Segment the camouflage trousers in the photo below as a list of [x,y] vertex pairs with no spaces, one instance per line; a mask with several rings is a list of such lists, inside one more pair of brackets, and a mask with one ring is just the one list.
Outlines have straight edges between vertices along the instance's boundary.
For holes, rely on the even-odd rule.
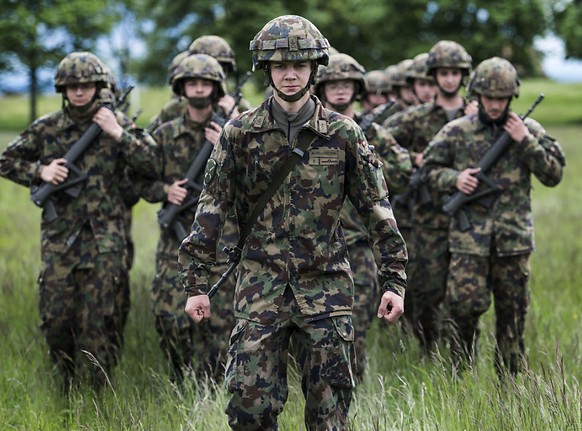
[[380,293],[377,277],[377,269],[372,250],[367,242],[348,245],[349,255],[349,259],[352,270],[355,287],[352,315],[355,336],[354,341],[356,356],[356,376],[358,380],[361,380],[365,372],[367,362],[366,335],[371,325],[376,314],[379,303]]
[[[184,311],[187,298],[178,280],[178,272],[177,257],[159,253],[157,259],[157,270],[151,293],[156,331],[160,337],[159,344],[170,368],[170,380],[181,383],[185,374],[191,371],[195,371],[197,379],[203,379],[208,376],[216,381],[221,381],[223,377],[229,335],[234,325],[234,318],[232,313],[233,293],[233,280],[228,280],[211,300],[212,313],[209,320],[196,325]],[[213,270],[221,273],[221,267],[217,266]]]
[[54,361],[64,378],[65,390],[69,390],[70,384],[80,381],[87,381],[97,388],[101,387],[107,382],[107,374],[118,361],[123,338],[123,328],[126,316],[124,311],[126,294],[122,280],[125,270],[122,258],[123,252],[115,253],[99,253],[90,228],[86,227],[80,233],[76,240],[65,253],[60,253],[43,250],[43,261],[41,273],[39,278],[41,330],[48,344],[50,357]]
[[442,337],[442,322],[444,313],[443,304],[446,293],[447,276],[449,268],[450,255],[448,249],[448,230],[425,228],[421,226],[415,226],[412,233],[412,247],[414,251],[412,264],[407,267],[408,280],[405,301],[405,311],[413,331],[419,340],[422,353],[427,354],[433,353]]
[[529,261],[530,254],[502,257],[493,252],[489,257],[456,253],[452,254],[448,280],[450,316],[453,324],[451,347],[454,361],[474,361],[479,333],[479,319],[491,306],[491,296],[493,296],[496,321],[496,342],[495,365],[500,375],[507,371],[516,374],[523,367],[525,360],[525,319],[530,301],[528,283],[530,270]]
[[287,373],[289,341],[292,335],[298,350],[298,362],[302,376],[302,390],[305,397],[305,422],[307,430],[344,430],[347,426],[348,414],[354,385],[353,364],[354,353],[353,348],[354,332],[350,316],[329,317],[313,321],[306,321],[289,287],[287,287],[275,324],[265,325],[246,320],[238,320],[231,336],[226,373],[227,388],[232,395],[226,409],[230,426],[234,430],[278,430],[278,418],[288,397]]

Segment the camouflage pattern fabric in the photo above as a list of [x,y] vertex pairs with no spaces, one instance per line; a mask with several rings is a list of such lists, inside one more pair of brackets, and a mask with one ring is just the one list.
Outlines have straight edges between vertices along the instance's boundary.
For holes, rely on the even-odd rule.
[[151,134],[159,127],[164,123],[174,120],[182,116],[186,110],[187,103],[187,99],[180,97],[174,97],[164,105],[159,113],[152,118],[146,128]]
[[[389,118],[398,113],[409,107],[405,102],[401,100],[397,100],[397,101],[390,106],[391,107],[386,108],[386,104],[378,106],[371,111],[372,115],[376,117],[375,122],[380,125],[386,128],[386,122]],[[387,104],[392,102],[388,101]]]
[[[72,197],[60,191],[52,196],[58,218],[53,221],[47,220],[44,210],[41,225],[41,253],[43,269],[40,279],[41,295],[49,296],[42,301],[41,319],[51,356],[58,361],[62,356],[62,342],[67,344],[66,354],[76,362],[83,356],[80,351],[88,346],[106,371],[117,361],[117,357],[101,353],[121,346],[120,335],[108,333],[115,293],[120,281],[113,282],[113,274],[118,279],[121,271],[127,270],[123,257],[127,243],[126,231],[126,207],[118,186],[125,166],[144,176],[155,177],[160,172],[155,155],[156,145],[150,135],[138,129],[132,129],[129,119],[117,112],[118,121],[124,128],[121,142],[116,142],[105,134],[101,135],[76,162],[76,166],[88,176],[78,197]],[[80,137],[85,130],[71,119],[67,109],[38,118],[8,146],[0,158],[0,175],[27,187],[40,184],[39,168],[62,156]],[[51,306],[62,307],[52,301],[80,290],[91,293],[93,297],[76,295],[65,304],[67,315],[59,316],[49,310]],[[71,313],[75,310],[86,309],[87,301],[92,301],[91,313]],[[86,329],[100,327],[101,333],[84,334]],[[80,236],[84,237],[81,254],[78,245]],[[120,318],[117,328],[123,328],[123,317]],[[91,343],[77,342],[91,337]],[[83,267],[94,268],[85,273]],[[124,307],[120,296],[119,307]],[[96,377],[97,384],[103,381]]]
[[[277,302],[282,293],[276,286],[290,284],[306,317],[319,318],[331,315],[351,315],[353,288],[343,235],[339,226],[339,215],[346,192],[364,219],[374,244],[381,252],[376,254],[382,290],[390,289],[403,295],[405,286],[404,268],[406,260],[406,250],[392,214],[379,161],[369,149],[361,130],[351,120],[323,108],[316,98],[315,115],[300,132],[314,134],[315,139],[306,155],[290,173],[287,186],[279,189],[250,234],[242,256],[235,303],[236,317],[268,323],[276,320]],[[269,110],[271,98],[258,108],[248,111],[226,125],[207,167],[205,182],[192,232],[182,244],[180,254],[183,283],[190,295],[207,292],[209,269],[215,259],[216,242],[226,209],[236,203],[237,214],[247,214],[256,197],[265,191],[275,170],[292,149],[283,132],[276,127]]]
[[[356,374],[359,380],[363,377],[366,367],[367,360],[366,345],[366,334],[371,325],[378,306],[377,300],[380,292],[377,279],[377,270],[372,249],[369,244],[369,235],[356,210],[352,203],[346,200],[341,211],[341,217],[355,286],[354,301],[352,313],[355,332],[355,349],[357,357],[357,365]],[[372,124],[366,134],[368,142],[382,161],[384,176],[390,190],[401,191],[407,184],[413,168],[407,151],[401,147],[397,143],[387,131],[377,124]],[[360,117],[356,116],[355,120],[358,121]]]
[[[477,200],[465,205],[472,227],[467,231],[461,231],[455,217],[450,221],[449,248],[456,258],[451,263],[448,285],[451,292],[451,316],[461,332],[465,350],[470,350],[470,329],[463,331],[463,319],[471,314],[473,320],[472,327],[476,327],[476,320],[489,306],[489,294],[493,291],[496,304],[498,347],[503,363],[513,372],[517,372],[516,355],[523,354],[523,321],[527,308],[527,257],[534,249],[533,224],[531,206],[532,173],[542,184],[551,187],[557,185],[562,179],[565,156],[558,142],[545,131],[541,125],[532,119],[526,119],[525,123],[530,133],[520,143],[514,142],[487,174],[500,187],[492,204],[487,207]],[[475,166],[497,139],[503,129],[483,124],[477,114],[449,122],[436,136],[425,154],[425,164],[429,181],[434,187],[443,192],[450,193],[456,189],[456,177],[461,170]]]
[[[405,317],[411,325],[421,344],[421,350],[427,354],[437,344],[440,331],[441,304],[446,288],[446,275],[448,270],[450,257],[447,244],[449,217],[441,211],[443,194],[428,184],[428,190],[431,196],[431,202],[421,204],[415,195],[412,204],[412,211],[406,206],[394,206],[394,212],[400,226],[411,227],[411,238],[407,245],[409,249],[410,263],[407,268],[408,284],[411,293],[406,300]],[[409,108],[389,118],[384,125],[400,145],[406,148],[413,159],[426,148],[433,137],[449,120],[443,108],[433,102],[423,104]],[[463,106],[457,113],[457,117],[465,115]]]
[[351,320],[354,287],[340,220],[341,209],[346,196],[353,203],[370,233],[382,291],[390,290],[404,296],[406,249],[392,214],[380,162],[370,150],[361,130],[351,119],[325,109],[316,97],[313,115],[290,144],[271,115],[274,98],[269,98],[260,107],[246,112],[226,125],[206,168],[205,183],[191,234],[181,244],[179,259],[183,284],[188,295],[204,294],[208,289],[209,271],[214,262],[217,239],[228,208],[235,206],[241,226],[255,201],[269,186],[275,173],[300,139],[311,139],[307,151],[291,171],[284,186],[279,188],[258,218],[243,249],[235,293],[234,308],[237,324],[231,337],[227,368],[227,385],[232,395],[227,410],[232,429],[277,429],[277,418],[287,397],[286,379],[289,341],[292,335],[298,350],[306,405],[305,419],[308,429],[344,429],[353,387],[353,328]]
[[[329,317],[313,321],[303,320],[301,308],[295,299],[291,289],[288,285],[282,294],[278,314],[278,322],[273,325],[240,319],[232,332],[226,374],[227,388],[232,395],[226,410],[232,430],[278,430],[277,419],[288,396],[287,373],[289,340],[293,337],[294,345],[301,347],[298,362],[302,375],[302,390],[305,397],[305,424],[307,430],[341,430],[346,429],[354,382],[353,344],[354,332],[350,316]],[[258,400],[251,403],[247,400]]]
[[[178,282],[178,274],[177,259],[180,242],[172,229],[161,230],[156,256],[156,275],[153,282],[151,296],[156,329],[160,337],[160,347],[169,364],[171,380],[181,382],[185,373],[194,369],[198,378],[209,376],[216,380],[221,380],[227,349],[228,335],[234,326],[232,311],[233,280],[214,298],[220,305],[221,312],[214,315],[210,321],[197,327],[184,311],[186,298]],[[143,182],[140,186],[141,194],[148,202],[166,202],[167,194],[164,188],[177,180],[183,179],[191,163],[197,156],[205,141],[204,130],[208,123],[197,123],[190,120],[185,110],[179,118],[163,124],[152,135],[158,143],[163,163],[163,171],[161,179],[153,182]],[[177,221],[187,228],[193,224],[195,207],[178,215]],[[227,240],[236,243],[237,231],[236,227],[232,222],[225,225],[228,235],[222,238],[223,243]],[[226,255],[220,254],[215,270],[221,273],[226,269]]]

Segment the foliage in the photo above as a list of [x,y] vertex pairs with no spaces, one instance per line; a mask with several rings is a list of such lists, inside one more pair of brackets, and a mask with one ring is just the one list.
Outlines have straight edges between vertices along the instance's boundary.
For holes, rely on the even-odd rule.
[[563,39],[565,43],[566,58],[575,58],[582,59],[582,28],[579,23],[582,22],[582,0],[572,0],[574,1],[569,1],[566,7],[556,12],[556,31]]
[[112,3],[104,0],[0,0],[0,61],[6,68],[19,63],[25,67],[30,78],[31,122],[36,116],[36,100],[38,85],[37,71],[40,67],[54,67],[61,58],[71,51],[94,50],[97,36],[108,33],[117,19],[114,8],[108,6]]
[[409,0],[404,8],[399,3],[380,0],[279,0],[269,2],[250,0],[243,2],[232,0],[218,0],[211,4],[199,1],[176,0],[169,5],[162,6],[154,0],[143,0],[143,16],[151,25],[144,34],[148,47],[148,52],[136,71],[141,82],[158,83],[166,80],[166,67],[177,53],[187,48],[192,39],[204,34],[218,34],[229,42],[237,54],[237,61],[242,71],[250,69],[249,42],[268,20],[283,14],[299,14],[313,21],[335,48],[353,56],[368,69],[382,69],[401,60],[429,50],[440,39],[452,39],[464,45],[476,63],[494,55],[503,56],[514,62],[523,76],[540,75],[540,56],[533,48],[533,37],[542,35],[548,27],[540,0],[525,0],[517,2],[477,0]]

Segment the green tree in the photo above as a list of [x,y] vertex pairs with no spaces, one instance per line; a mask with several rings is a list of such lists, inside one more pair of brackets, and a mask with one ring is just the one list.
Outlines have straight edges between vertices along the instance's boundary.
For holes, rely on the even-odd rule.
[[336,49],[353,56],[368,69],[384,68],[401,60],[429,50],[440,39],[452,39],[464,45],[476,62],[495,55],[506,57],[516,65],[523,76],[539,73],[540,55],[533,48],[533,37],[545,34],[548,24],[543,12],[542,0],[522,0],[518,2],[508,2],[504,0],[408,0],[405,8],[384,0],[275,0],[268,2],[261,0],[217,0],[211,4],[198,0],[178,0],[162,6],[155,0],[141,0],[144,20],[144,35],[149,51],[139,67],[138,75],[141,80],[160,83],[166,81],[167,65],[178,52],[187,48],[193,39],[204,34],[217,34],[225,38],[236,52],[239,70],[244,71],[250,67],[250,56],[248,52],[248,42],[269,19],[284,14],[299,14],[313,21]]
[[560,0],[555,6],[555,17],[556,25],[555,29],[557,34],[562,38],[565,44],[566,58],[575,58],[582,59],[582,27],[579,22],[582,22],[582,0],[575,0],[566,2]]
[[30,99],[30,115],[31,121],[36,118],[38,87],[39,87],[38,76],[39,69],[45,67],[54,67],[69,51],[94,50],[96,39],[100,36],[109,33],[113,25],[119,18],[110,2],[102,0],[0,0],[0,67],[10,70],[18,66],[24,66],[27,70],[30,85],[29,89]]

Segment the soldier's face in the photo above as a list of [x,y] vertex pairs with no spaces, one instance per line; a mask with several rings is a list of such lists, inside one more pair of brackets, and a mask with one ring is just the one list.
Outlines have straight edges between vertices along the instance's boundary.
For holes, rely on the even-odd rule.
[[400,88],[400,97],[405,103],[409,105],[413,105],[418,103],[418,100],[415,94],[410,86],[405,86]]
[[69,102],[72,106],[81,107],[86,105],[93,100],[96,93],[96,84],[92,82],[91,83],[73,84],[65,86],[66,92],[66,96]]
[[437,68],[435,78],[439,86],[444,92],[449,94],[457,92],[461,84],[463,76],[462,70],[457,68]]
[[433,100],[436,95],[437,89],[436,85],[432,81],[428,80],[420,79],[415,79],[413,85],[414,91],[418,98],[420,103],[425,103]]
[[382,105],[388,102],[388,95],[385,93],[368,93],[365,100],[367,101],[368,105],[372,108]]
[[297,93],[307,86],[311,72],[311,62],[306,61],[304,62],[270,62],[270,74],[273,85],[281,92],[286,95],[291,96]]
[[483,112],[492,120],[496,120],[502,116],[507,108],[511,98],[507,97],[490,97],[482,95],[480,99],[482,107]]
[[325,83],[324,88],[324,92],[325,98],[330,104],[335,105],[343,105],[349,103],[352,99],[355,89],[354,80],[336,80]]
[[198,78],[188,79],[184,82],[184,93],[186,97],[197,98],[208,97],[212,92],[214,87],[214,83],[210,80]]

